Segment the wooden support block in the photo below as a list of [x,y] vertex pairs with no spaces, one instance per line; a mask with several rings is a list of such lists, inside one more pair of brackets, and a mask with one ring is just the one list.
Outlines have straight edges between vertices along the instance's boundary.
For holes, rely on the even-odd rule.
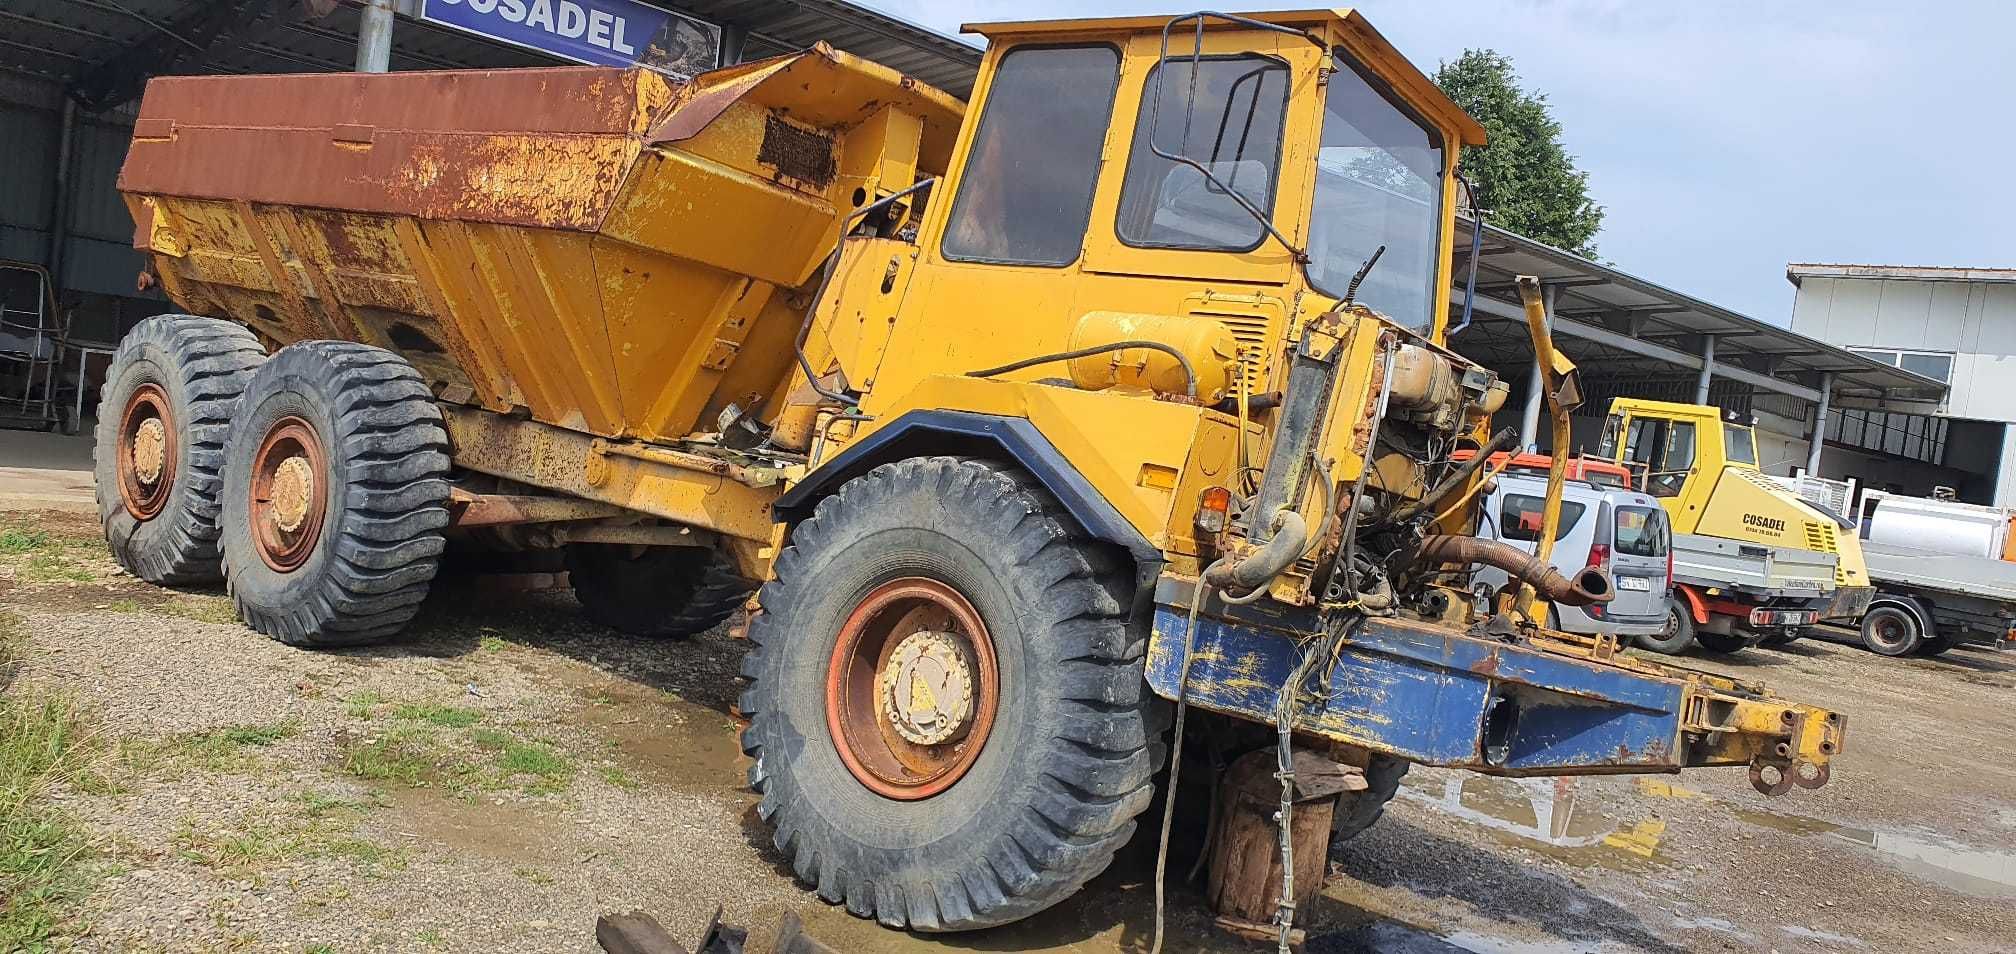
[[[1249,938],[1257,932],[1273,938],[1282,882],[1276,817],[1281,807],[1275,750],[1270,748],[1246,754],[1235,761],[1223,778],[1210,853],[1207,897],[1222,927]],[[1305,913],[1325,878],[1332,820],[1339,795],[1355,781],[1363,785],[1355,770],[1310,751],[1297,749],[1292,755],[1296,776],[1291,830],[1296,911]]]

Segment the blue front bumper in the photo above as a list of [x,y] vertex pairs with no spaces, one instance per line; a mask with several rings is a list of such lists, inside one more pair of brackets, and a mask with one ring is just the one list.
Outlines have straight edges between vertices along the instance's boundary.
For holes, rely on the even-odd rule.
[[[1459,767],[1499,775],[1557,775],[1676,771],[1687,764],[1707,764],[1701,753],[1689,757],[1690,680],[1680,675],[1656,675],[1640,664],[1624,665],[1452,632],[1439,626],[1393,618],[1368,618],[1342,646],[1324,694],[1312,693],[1298,712],[1297,730],[1429,765]],[[1271,724],[1281,689],[1300,657],[1298,638],[1317,648],[1313,616],[1213,604],[1198,621],[1186,695],[1189,705]],[[1147,664],[1147,681],[1160,696],[1175,699],[1183,661],[1187,606],[1158,604]]]

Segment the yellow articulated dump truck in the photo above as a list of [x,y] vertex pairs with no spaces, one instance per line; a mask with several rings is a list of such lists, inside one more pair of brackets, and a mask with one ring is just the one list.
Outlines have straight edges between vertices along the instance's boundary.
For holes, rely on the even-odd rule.
[[[1545,631],[1545,602],[1608,599],[1600,570],[1565,578],[1534,557],[1475,536],[1482,462],[1506,442],[1486,432],[1505,385],[1444,346],[1459,149],[1484,133],[1355,13],[1320,11],[990,24],[973,105],[826,46],[670,83],[650,72],[565,68],[478,72],[157,78],[149,85],[121,179],[153,277],[186,313],[144,321],[119,347],[97,431],[101,511],[112,548],[136,575],[167,584],[223,579],[246,625],[293,645],[338,646],[394,637],[425,596],[447,541],[563,552],[585,613],[639,636],[685,637],[747,608],[743,748],[775,843],[819,896],[888,925],[940,932],[1000,924],[1043,911],[1108,866],[1168,765],[1227,766],[1223,791],[1279,788],[1294,831],[1269,861],[1223,858],[1275,812],[1229,797],[1214,829],[1213,896],[1232,921],[1283,930],[1321,879],[1323,842],[1371,825],[1410,762],[1512,776],[1675,772],[1690,766],[1747,766],[1761,791],[1822,785],[1843,741],[1843,717],[1738,682],[1619,657],[1614,642]],[[1475,613],[1467,577],[1487,564],[1517,580],[1489,615]],[[1571,365],[1551,362],[1557,426],[1578,396]]]
[[1639,637],[1643,646],[1674,654],[1697,644],[1716,652],[1734,652],[1756,644],[1777,645],[1795,640],[1805,627],[1829,619],[1856,625],[1876,594],[1857,535],[1845,517],[1827,512],[1765,476],[1759,467],[1753,428],[1746,419],[1712,406],[1617,397],[1610,406],[1598,454],[1630,468],[1633,487],[1660,499],[1673,521],[1673,590],[1667,630],[1659,637]]

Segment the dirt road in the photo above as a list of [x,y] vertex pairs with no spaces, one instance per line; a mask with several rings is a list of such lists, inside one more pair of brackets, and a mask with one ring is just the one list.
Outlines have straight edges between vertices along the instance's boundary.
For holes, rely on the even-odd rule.
[[[730,709],[740,645],[720,631],[683,644],[630,640],[580,621],[565,594],[505,592],[467,580],[442,587],[411,636],[383,649],[298,652],[237,627],[221,593],[160,591],[117,574],[88,515],[0,512],[0,617],[19,667],[8,701],[74,698],[88,737],[30,807],[70,864],[37,900],[0,903],[0,949],[38,916],[54,946],[86,951],[589,951],[597,913],[644,908],[689,942],[718,903],[734,923],[792,908],[814,936],[847,951],[1007,950],[1145,951],[1152,898],[1145,839],[1081,896],[1032,920],[997,931],[939,939],[889,933],[821,904],[793,883],[751,809]],[[1826,789],[1769,800],[1751,791],[1741,769],[1656,778],[1517,783],[1418,770],[1381,824],[1333,853],[1331,877],[1309,918],[1311,952],[1616,952],[1751,951],[2016,952],[2015,660],[1958,651],[1940,660],[1885,660],[1848,645],[1810,641],[1696,665],[1764,678],[1784,693],[1850,714],[1850,747]],[[1175,893],[1173,951],[1255,950],[1211,931],[1194,892]],[[0,878],[18,876],[22,855],[0,844]]]

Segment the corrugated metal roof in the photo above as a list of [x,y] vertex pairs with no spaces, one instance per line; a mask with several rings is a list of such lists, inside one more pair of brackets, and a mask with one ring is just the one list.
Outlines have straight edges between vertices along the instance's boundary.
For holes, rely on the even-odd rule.
[[1792,263],[1787,266],[1787,277],[1796,286],[1806,277],[1881,280],[1885,279],[1944,282],[2016,283],[2016,268],[1949,266],[1914,266],[1858,264]]
[[[353,64],[358,11],[348,4],[319,19],[304,19],[299,0],[8,0],[0,10],[0,71],[72,84],[129,50],[148,43],[189,46],[191,55],[170,72],[254,73],[347,70]],[[660,5],[716,23],[734,23],[749,32],[745,56],[764,56],[800,50],[820,41],[885,64],[961,97],[969,96],[981,51],[967,43],[879,11],[838,0],[691,0]],[[402,17],[394,31],[392,65],[397,71],[547,65],[558,61],[542,54]],[[208,44],[187,25],[222,2],[244,11],[234,36]]]
[[[1519,304],[1513,281],[1517,275],[1534,275],[1555,288],[1555,315],[1597,330],[1567,343],[1564,348],[1582,365],[1584,377],[1626,380],[1673,374],[1680,369],[1671,361],[1605,345],[1600,338],[1626,345],[1625,338],[1693,356],[1701,354],[1703,337],[1714,336],[1718,366],[1796,383],[1805,388],[1817,388],[1821,373],[1833,375],[1834,394],[1876,401],[1937,399],[1947,387],[1939,382],[1713,304],[1671,288],[1487,224],[1479,262],[1478,295],[1509,307]],[[1477,312],[1473,328],[1452,339],[1452,347],[1474,359],[1498,366],[1522,367],[1532,359],[1523,324]],[[1471,222],[1459,217],[1455,241],[1459,277],[1456,309],[1460,311],[1461,277],[1471,240]]]

